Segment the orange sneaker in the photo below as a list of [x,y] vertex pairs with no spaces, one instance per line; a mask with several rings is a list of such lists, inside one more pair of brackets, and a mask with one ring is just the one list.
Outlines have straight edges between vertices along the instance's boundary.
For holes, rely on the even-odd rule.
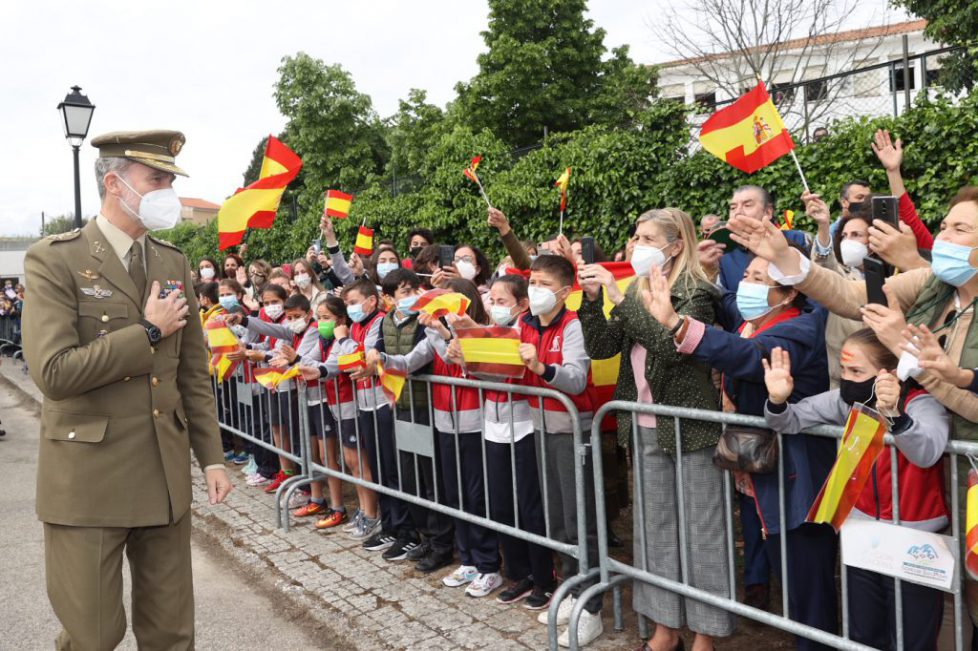
[[271,483],[264,487],[264,493],[275,493],[281,485],[289,476],[280,470],[272,479]]
[[315,529],[320,530],[326,530],[340,525],[347,521],[348,517],[346,511],[339,511],[330,509],[329,513],[324,517],[318,520],[315,524]]
[[320,514],[326,512],[327,508],[324,503],[318,503],[311,501],[306,504],[292,511],[292,515],[298,518],[311,516]]

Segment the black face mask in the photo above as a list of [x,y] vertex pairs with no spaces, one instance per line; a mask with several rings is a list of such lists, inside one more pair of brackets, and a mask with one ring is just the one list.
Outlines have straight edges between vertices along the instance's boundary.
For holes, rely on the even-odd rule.
[[874,387],[876,379],[875,376],[861,382],[856,382],[848,380],[842,379],[839,386],[841,399],[846,403],[851,406],[858,402],[871,407],[875,402]]

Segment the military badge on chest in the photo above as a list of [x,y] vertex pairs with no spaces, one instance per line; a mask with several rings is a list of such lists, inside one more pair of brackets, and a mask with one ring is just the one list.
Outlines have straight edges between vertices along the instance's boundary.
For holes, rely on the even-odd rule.
[[96,283],[91,287],[82,287],[81,291],[84,295],[92,297],[96,299],[101,299],[110,297],[114,294],[111,290],[105,289]]

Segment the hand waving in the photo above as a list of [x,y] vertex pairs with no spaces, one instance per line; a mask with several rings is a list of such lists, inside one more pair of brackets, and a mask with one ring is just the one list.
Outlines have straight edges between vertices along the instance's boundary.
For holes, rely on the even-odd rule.
[[786,402],[792,393],[794,387],[793,378],[791,374],[790,359],[788,352],[777,346],[771,353],[771,360],[762,359],[762,363],[765,373],[765,384],[769,393],[769,401],[773,404],[782,404]]

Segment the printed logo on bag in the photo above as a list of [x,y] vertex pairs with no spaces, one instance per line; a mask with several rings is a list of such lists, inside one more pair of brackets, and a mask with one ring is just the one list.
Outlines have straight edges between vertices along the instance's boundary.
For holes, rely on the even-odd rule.
[[553,340],[549,352],[561,352],[561,339],[559,335],[556,335]]

